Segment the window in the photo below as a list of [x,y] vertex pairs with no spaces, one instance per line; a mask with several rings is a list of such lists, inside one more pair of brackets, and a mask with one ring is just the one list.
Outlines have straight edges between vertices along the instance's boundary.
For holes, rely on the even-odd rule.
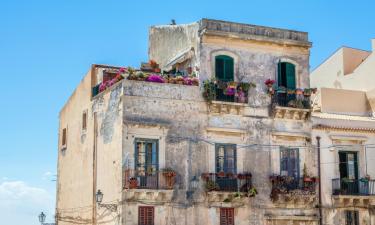
[[289,176],[293,177],[297,179],[299,178],[299,152],[297,148],[286,148],[282,147],[280,150],[280,169],[281,175],[285,176]]
[[233,58],[225,55],[220,55],[215,57],[215,75],[218,80],[227,81],[233,81],[234,79],[234,62]]
[[220,225],[234,225],[234,209],[232,208],[220,208]]
[[85,131],[87,130],[87,111],[84,111],[82,115],[82,130]]
[[62,131],[62,138],[61,142],[63,147],[66,146],[67,142],[67,130],[65,127]]
[[138,225],[154,225],[154,207],[150,206],[141,206],[139,207],[138,216]]
[[281,86],[288,88],[286,89],[296,89],[296,82],[295,69],[295,65],[285,62],[280,62],[278,65],[278,84],[279,88]]
[[339,165],[340,177],[341,179],[346,178],[354,180],[354,179],[358,179],[358,170],[357,153],[355,152],[339,152]]
[[148,139],[136,139],[135,141],[135,145],[136,171],[138,176],[144,176],[151,175],[156,173],[158,169],[158,140]]
[[234,144],[216,144],[216,173],[220,172],[231,173],[235,174],[236,172],[236,145]]
[[351,211],[347,210],[349,211],[345,211],[345,215],[346,219],[345,224],[348,225],[359,225],[359,218],[358,211]]

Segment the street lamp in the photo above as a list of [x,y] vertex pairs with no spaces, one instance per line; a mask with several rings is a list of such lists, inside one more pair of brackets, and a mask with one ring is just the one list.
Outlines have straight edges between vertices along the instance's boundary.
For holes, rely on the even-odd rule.
[[196,189],[198,189],[199,182],[199,178],[198,180],[197,176],[194,176],[191,181],[191,187],[194,192]]
[[45,216],[44,212],[41,212],[38,216],[39,221],[41,224],[42,225],[55,225],[55,223],[45,223],[46,215]]
[[45,216],[44,212],[41,212],[38,217],[39,218],[39,222],[43,225],[45,221],[46,215]]
[[103,199],[104,194],[102,193],[100,189],[99,189],[96,194],[96,202],[97,202],[99,207],[103,207],[112,212],[116,212],[117,210],[117,204],[103,204],[101,203]]

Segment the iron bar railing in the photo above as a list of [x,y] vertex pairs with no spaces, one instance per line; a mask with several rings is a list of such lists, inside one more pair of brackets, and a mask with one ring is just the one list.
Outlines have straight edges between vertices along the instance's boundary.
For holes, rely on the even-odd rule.
[[332,179],[332,194],[335,195],[365,195],[363,196],[370,195],[375,195],[375,180],[359,179],[345,179],[335,178],[337,179]]

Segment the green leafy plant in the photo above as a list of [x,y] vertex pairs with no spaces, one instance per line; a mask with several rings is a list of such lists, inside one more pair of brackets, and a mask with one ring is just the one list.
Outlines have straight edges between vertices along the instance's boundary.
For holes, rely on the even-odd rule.
[[207,181],[205,185],[205,189],[208,191],[212,191],[220,189],[219,188],[218,184],[213,181]]
[[207,80],[203,82],[203,96],[208,103],[210,103],[214,100],[216,99],[216,95],[215,80],[213,79],[209,80]]
[[253,187],[249,189],[247,193],[247,196],[250,197],[255,197],[258,193],[256,188],[254,187]]

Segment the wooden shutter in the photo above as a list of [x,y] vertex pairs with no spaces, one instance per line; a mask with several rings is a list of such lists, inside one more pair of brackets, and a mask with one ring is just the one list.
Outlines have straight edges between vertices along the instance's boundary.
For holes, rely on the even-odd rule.
[[216,79],[224,81],[233,81],[234,79],[234,61],[231,57],[223,55],[220,55],[215,57],[215,75]]
[[154,225],[154,207],[150,206],[141,206],[139,207],[138,218],[138,224],[141,225]]
[[294,65],[290,63],[286,63],[286,69],[285,67],[286,73],[286,85],[288,89],[293,89],[293,91],[296,87],[295,74],[295,67]]
[[234,225],[234,209],[232,208],[221,208],[220,211],[220,225]]

